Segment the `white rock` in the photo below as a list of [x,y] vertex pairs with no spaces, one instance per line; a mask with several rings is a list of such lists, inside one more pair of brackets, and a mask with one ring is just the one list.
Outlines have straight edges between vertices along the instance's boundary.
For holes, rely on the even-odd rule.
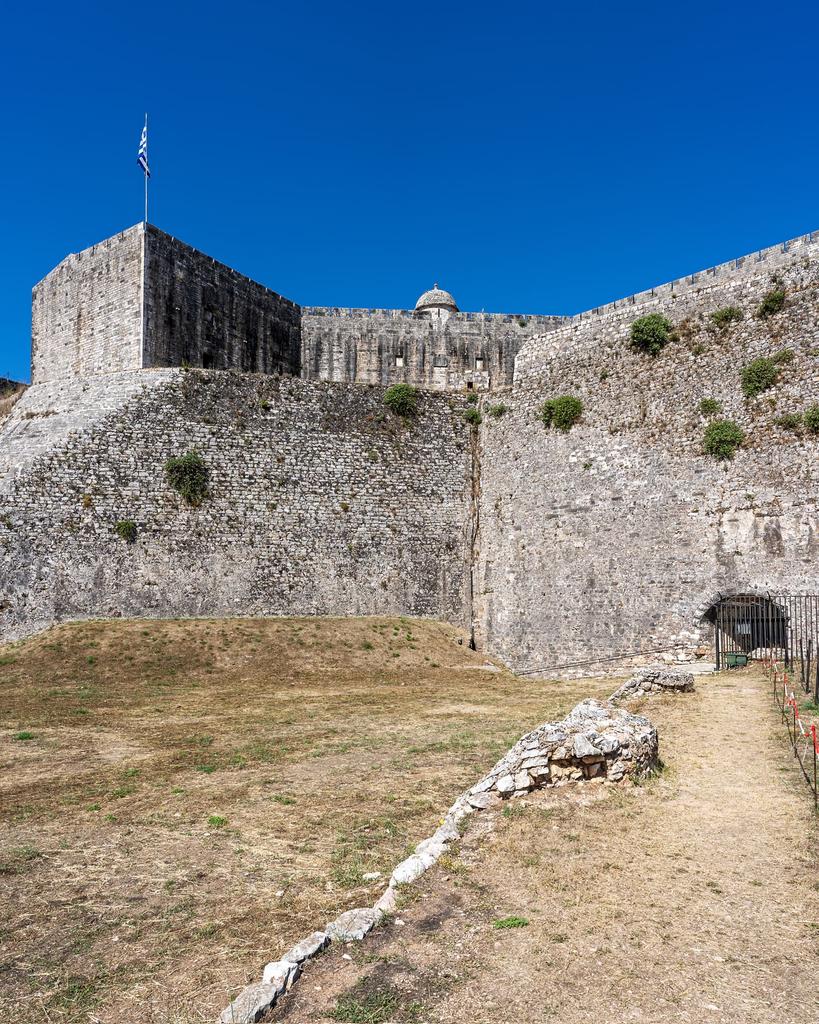
[[373,871],[371,872],[367,872],[362,874],[362,880],[366,882],[376,880],[381,878],[381,872],[377,871]]
[[429,854],[413,854],[398,865],[394,870],[391,877],[391,883],[396,885],[410,883],[414,881],[430,867],[435,862],[435,858]]
[[520,771],[514,775],[514,787],[516,791],[529,790],[532,786],[532,779],[527,771]]
[[269,963],[264,968],[261,984],[273,986],[277,991],[277,996],[288,990],[296,979],[301,969],[298,963],[282,959],[282,960]]
[[282,959],[289,962],[299,964],[306,960],[311,958],[326,947],[330,941],[326,933],[321,931],[316,931],[298,943],[288,951]]
[[396,892],[394,887],[390,885],[375,904],[373,909],[384,914],[391,913],[396,909],[397,903]]
[[380,911],[373,908],[358,908],[343,913],[334,921],[327,924],[325,931],[331,941],[354,941],[361,940],[380,920],[383,915]]
[[253,1024],[261,1018],[275,1003],[278,993],[274,986],[262,983],[250,985],[243,989],[236,998],[221,1012],[219,1020],[220,1024]]
[[496,786],[497,793],[506,794],[511,794],[515,789],[515,785],[514,778],[510,775],[506,775],[497,780]]
[[482,810],[487,808],[492,803],[492,795],[485,792],[468,797],[470,803],[475,809]]

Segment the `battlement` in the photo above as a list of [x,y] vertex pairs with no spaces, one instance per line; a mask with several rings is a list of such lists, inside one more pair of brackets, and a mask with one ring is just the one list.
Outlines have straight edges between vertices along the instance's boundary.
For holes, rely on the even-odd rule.
[[726,277],[736,276],[738,272],[764,263],[768,271],[775,271],[777,267],[790,263],[794,256],[810,249],[813,253],[819,240],[819,231],[814,231],[691,274],[571,316],[564,318],[574,324],[598,316],[603,316],[626,307],[638,306],[658,299],[686,293],[693,289],[700,290],[706,285],[724,281]]

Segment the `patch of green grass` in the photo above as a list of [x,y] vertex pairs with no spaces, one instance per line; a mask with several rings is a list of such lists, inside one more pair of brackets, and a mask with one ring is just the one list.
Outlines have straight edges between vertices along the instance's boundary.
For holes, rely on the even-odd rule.
[[211,815],[208,819],[208,825],[214,828],[222,828],[226,826],[228,822],[228,818],[218,815]]
[[34,733],[27,731],[21,731],[11,736],[14,741],[24,742],[34,740],[36,737]]
[[499,419],[507,412],[509,407],[502,402],[488,405],[486,410],[489,416],[495,419]]
[[273,801],[282,805],[289,806],[294,805],[296,802],[295,798],[285,795],[279,794],[275,794],[271,797],[272,801]]
[[511,915],[503,918],[497,919],[493,922],[493,928],[498,929],[505,929],[520,928],[528,926],[530,922],[527,918],[515,915]]
[[334,1008],[329,1014],[331,1019],[346,1024],[382,1024],[382,1022],[398,1020],[408,1021],[417,1019],[422,1007],[416,1002],[403,1007],[400,995],[393,989],[386,986],[367,992],[357,988],[339,997]]
[[810,433],[819,434],[819,404],[814,404],[807,409],[803,415],[803,422],[805,427]]
[[34,845],[26,845],[21,847],[10,849],[0,861],[0,875],[14,875],[23,873],[29,865],[43,856]]

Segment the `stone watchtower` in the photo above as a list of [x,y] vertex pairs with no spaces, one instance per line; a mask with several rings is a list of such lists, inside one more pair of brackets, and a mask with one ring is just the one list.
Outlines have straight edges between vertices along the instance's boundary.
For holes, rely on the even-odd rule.
[[414,312],[416,317],[430,320],[441,323],[446,322],[452,314],[458,313],[459,309],[452,295],[448,292],[439,288],[437,281],[431,290],[424,292],[417,301]]

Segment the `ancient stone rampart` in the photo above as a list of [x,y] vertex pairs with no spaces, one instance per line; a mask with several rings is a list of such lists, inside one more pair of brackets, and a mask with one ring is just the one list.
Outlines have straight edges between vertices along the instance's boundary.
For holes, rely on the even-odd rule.
[[473,387],[477,390],[502,387],[512,383],[516,353],[526,341],[563,323],[562,317],[454,312],[443,322],[416,316],[413,312],[404,310],[378,310],[307,307],[302,310],[302,373],[306,378],[385,384],[402,381],[423,387],[457,389]]
[[[515,385],[504,399],[510,411],[498,421],[488,417],[482,428],[480,535],[475,591],[478,634],[491,650],[519,670],[585,672],[597,660],[635,653],[634,661],[691,656],[706,636],[699,616],[719,593],[769,589],[788,594],[815,588],[819,538],[817,437],[782,424],[779,419],[819,400],[819,239],[806,238],[660,290],[574,320],[526,344],[517,356]],[[710,418],[699,411],[702,398],[712,398],[746,433],[746,443],[731,461],[722,463],[703,453],[703,433]],[[655,358],[637,352],[629,344],[630,323],[649,312],[660,312],[673,323],[679,335]],[[740,387],[740,369],[755,357],[775,355],[787,349],[777,385],[748,401]],[[578,395],[584,404],[583,419],[566,434],[545,428],[538,415],[543,400],[567,393]],[[755,315],[765,294],[781,287],[786,293],[784,309],[765,318]],[[729,305],[742,309],[743,319],[719,329],[710,314]]]
[[299,374],[301,319],[300,306],[206,255],[149,225],[146,232],[145,253],[145,338],[142,365],[146,367],[173,367],[184,366],[240,370],[246,372]]
[[[160,370],[104,378],[120,396],[89,392],[91,403],[109,402],[105,416],[42,416],[52,396],[33,386],[14,409],[15,422],[0,429],[0,448],[25,445],[25,433],[50,425],[35,457],[21,470],[7,474],[0,498],[0,638],[11,639],[63,619],[104,616],[393,613],[433,617],[467,625],[472,449],[457,399],[422,394],[418,416],[408,423],[385,411],[382,389],[269,376],[209,371]],[[208,496],[199,507],[191,507],[167,484],[165,462],[190,450],[199,451],[208,469]],[[117,534],[117,523],[133,522],[137,537],[132,543]]]
[[136,368],[142,366],[142,290],[143,240],[142,225],[137,225],[80,253],[69,255],[32,290],[32,383],[37,384],[61,379],[78,378]]

